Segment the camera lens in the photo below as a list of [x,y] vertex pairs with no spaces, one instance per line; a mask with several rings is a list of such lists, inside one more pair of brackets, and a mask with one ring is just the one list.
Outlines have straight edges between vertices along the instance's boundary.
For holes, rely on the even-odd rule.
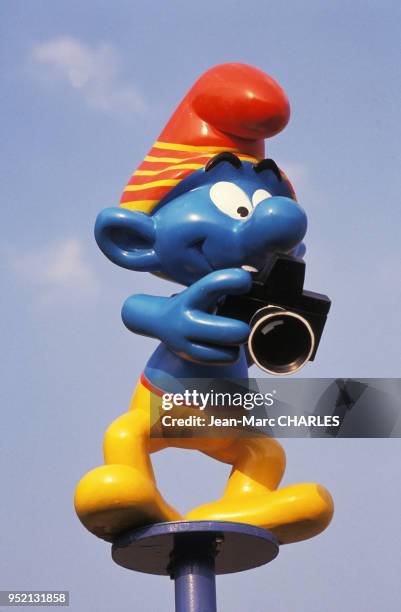
[[309,360],[314,348],[314,333],[309,323],[305,318],[298,314],[279,307],[270,306],[257,311],[250,323],[251,331],[248,342],[249,351],[255,363],[264,371],[277,375],[291,374],[297,371]]

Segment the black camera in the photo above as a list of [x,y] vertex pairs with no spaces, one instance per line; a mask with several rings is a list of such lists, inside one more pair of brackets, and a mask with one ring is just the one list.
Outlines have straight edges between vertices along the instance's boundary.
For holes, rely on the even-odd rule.
[[250,325],[251,330],[248,340],[248,351],[253,362],[266,372],[277,375],[291,374],[297,371],[308,361],[312,361],[315,357],[331,303],[326,295],[303,290],[305,271],[305,262],[292,256],[276,255],[269,260],[263,270],[255,274],[251,290],[248,294],[237,296],[227,296],[218,309],[218,314],[244,321]]

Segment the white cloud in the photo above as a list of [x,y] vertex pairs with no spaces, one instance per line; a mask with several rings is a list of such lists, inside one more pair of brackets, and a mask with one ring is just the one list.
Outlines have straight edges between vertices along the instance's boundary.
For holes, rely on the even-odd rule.
[[63,80],[83,96],[84,100],[90,107],[105,111],[118,111],[142,114],[147,110],[143,97],[131,83],[125,83],[122,73],[122,64],[118,53],[111,45],[101,44],[92,46],[85,44],[74,38],[65,36],[52,39],[46,42],[35,45],[31,50],[31,58],[38,69],[40,65],[40,72],[36,71],[38,76],[52,80]]
[[21,254],[9,250],[8,255],[11,267],[25,284],[30,284],[35,290],[37,300],[40,305],[51,305],[57,302],[79,302],[96,296],[98,289],[98,284],[93,270],[86,260],[82,244],[75,238],[68,238],[59,242],[40,247]]

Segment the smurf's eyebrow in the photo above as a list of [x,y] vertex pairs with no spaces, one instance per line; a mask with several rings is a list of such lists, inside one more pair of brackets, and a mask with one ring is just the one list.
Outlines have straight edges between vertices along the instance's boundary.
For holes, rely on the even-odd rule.
[[271,159],[263,159],[254,166],[254,170],[257,174],[265,170],[269,169],[274,172],[274,173],[280,182],[283,180],[282,177],[280,170],[276,163]]
[[208,172],[218,164],[223,162],[227,162],[237,169],[242,168],[242,162],[237,156],[230,152],[223,152],[218,154],[208,161],[205,167],[205,171]]

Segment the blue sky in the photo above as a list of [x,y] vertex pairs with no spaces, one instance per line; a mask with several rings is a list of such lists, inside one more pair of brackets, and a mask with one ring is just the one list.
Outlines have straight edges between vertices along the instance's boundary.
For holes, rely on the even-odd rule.
[[[2,119],[1,178],[3,229],[1,237],[3,300],[1,323],[4,352],[2,391],[2,522],[1,589],[71,589],[71,610],[158,610],[173,598],[168,580],[132,574],[112,564],[107,545],[82,530],[72,510],[73,488],[83,473],[101,462],[102,435],[108,424],[125,410],[141,370],[155,343],[128,333],[119,319],[122,301],[135,291],[169,295],[175,287],[156,278],[120,270],[105,260],[93,240],[93,222],[100,209],[117,203],[127,178],[147,152],[181,97],[205,69],[223,61],[240,61],[257,66],[275,77],[289,94],[293,116],[285,131],[268,143],[267,152],[288,172],[308,216],[307,288],[330,294],[334,303],[316,362],[304,369],[302,376],[400,377],[400,243],[401,211],[399,194],[401,65],[399,59],[401,9],[397,2],[286,2],[281,6],[265,0],[243,3],[221,0],[196,3],[157,0],[146,6],[138,2],[17,1],[2,2],[0,22],[1,115]],[[319,480],[333,492],[337,511],[331,527],[319,538],[284,548],[273,565],[242,575],[218,579],[221,608],[233,612],[275,610],[395,610],[401,594],[396,561],[399,556],[400,440],[313,440],[287,440],[288,467],[284,483]],[[227,468],[198,455],[169,451],[154,458],[161,487],[183,509],[220,495]]]

